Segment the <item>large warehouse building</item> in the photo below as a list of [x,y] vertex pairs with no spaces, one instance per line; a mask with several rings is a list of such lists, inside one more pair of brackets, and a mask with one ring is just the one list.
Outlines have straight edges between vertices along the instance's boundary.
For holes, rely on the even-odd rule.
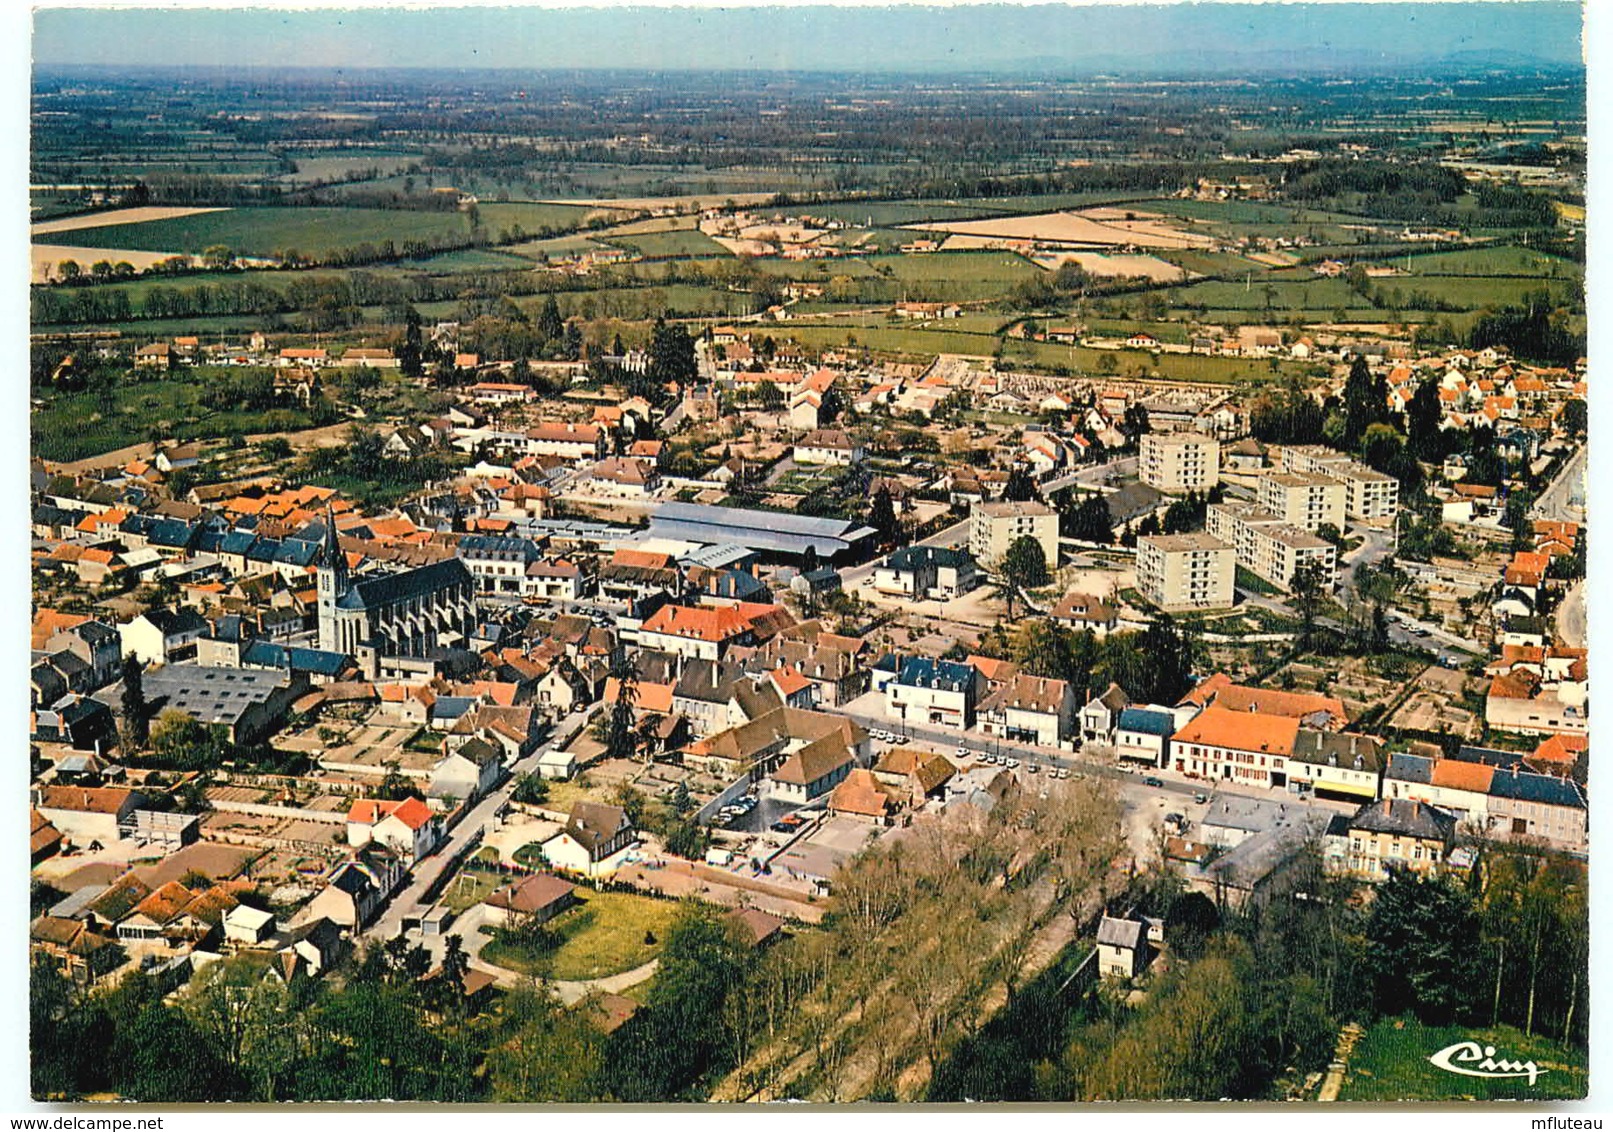
[[847,520],[678,502],[665,503],[652,515],[649,536],[715,545],[724,544],[742,546],[768,559],[797,561],[811,548],[820,561],[842,563],[862,560],[871,554],[876,533],[872,528]]

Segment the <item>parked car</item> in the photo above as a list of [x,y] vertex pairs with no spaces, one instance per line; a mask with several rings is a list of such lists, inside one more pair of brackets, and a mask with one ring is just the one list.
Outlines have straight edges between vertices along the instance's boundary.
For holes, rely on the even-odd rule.
[[1163,781],[1154,776],[1147,776],[1142,780],[1145,786],[1157,788],[1164,785]]
[[1013,758],[1008,758],[1004,764],[1010,769],[1017,769],[1020,765],[1020,760]]
[[1027,772],[1032,774],[1039,773],[1040,768],[1038,764],[1031,762],[1026,765]]
[[1197,804],[1202,805],[1208,803],[1208,796],[1203,793],[1195,793],[1193,796],[1193,801]]

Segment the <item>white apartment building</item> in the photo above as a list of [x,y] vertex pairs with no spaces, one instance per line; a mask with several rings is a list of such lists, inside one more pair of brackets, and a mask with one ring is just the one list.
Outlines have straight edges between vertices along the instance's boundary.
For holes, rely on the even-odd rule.
[[1345,510],[1348,517],[1367,520],[1393,518],[1398,511],[1398,480],[1369,468],[1334,450],[1317,445],[1289,446],[1282,451],[1281,471],[1326,475],[1340,481],[1345,487]]
[[1222,540],[1203,533],[1140,537],[1137,544],[1137,588],[1147,600],[1166,613],[1228,608],[1234,604],[1235,555],[1232,547]]
[[971,512],[970,551],[975,561],[990,568],[1003,558],[1011,545],[1021,537],[1032,537],[1041,545],[1049,569],[1057,568],[1058,561],[1058,512],[1048,505],[1033,501],[975,502]]
[[1346,509],[1346,488],[1343,482],[1328,475],[1313,473],[1272,471],[1259,478],[1259,506],[1293,526],[1314,532],[1323,524],[1330,524],[1342,531],[1345,523]]
[[1320,566],[1325,585],[1331,587],[1336,579],[1336,549],[1333,544],[1266,511],[1248,504],[1211,504],[1206,513],[1206,529],[1209,534],[1232,547],[1236,563],[1284,591],[1291,590],[1294,573],[1308,561]]
[[1190,491],[1204,492],[1219,482],[1219,441],[1213,437],[1193,432],[1148,432],[1141,437],[1139,455],[1139,478],[1146,484],[1168,494],[1184,494]]

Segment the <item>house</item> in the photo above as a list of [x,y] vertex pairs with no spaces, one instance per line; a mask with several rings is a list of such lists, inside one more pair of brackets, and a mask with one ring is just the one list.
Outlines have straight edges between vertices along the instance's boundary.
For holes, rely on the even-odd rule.
[[416,863],[433,852],[443,837],[441,821],[421,799],[412,796],[398,802],[361,799],[352,803],[347,814],[347,841],[353,848],[362,848],[372,843],[383,845],[410,864]]
[[1299,720],[1289,716],[1271,715],[1252,710],[1240,711],[1217,705],[1205,709],[1178,731],[1170,742],[1169,757],[1172,768],[1189,776],[1231,780],[1253,785],[1286,786],[1288,781],[1287,761],[1298,737]]
[[788,754],[770,774],[770,794],[780,800],[804,804],[839,786],[849,775],[856,764],[853,754],[839,736],[832,734],[807,744]]
[[481,798],[495,788],[503,775],[503,753],[485,739],[475,737],[447,750],[443,759],[432,769],[428,797],[440,799],[456,799],[463,802]]
[[341,925],[328,918],[318,917],[287,930],[276,939],[276,954],[283,972],[293,972],[300,968],[311,976],[316,976],[329,969],[337,963],[346,947]]
[[1115,683],[1111,683],[1103,693],[1083,706],[1080,713],[1080,724],[1082,741],[1088,743],[1112,743],[1121,713],[1130,705],[1129,696]]
[[541,844],[544,857],[557,868],[590,876],[598,876],[612,872],[622,864],[628,852],[637,842],[634,826],[621,807],[601,803],[577,802],[573,806],[566,826],[563,831]]
[[804,435],[793,447],[793,458],[797,464],[847,466],[861,463],[866,455],[864,447],[843,430],[831,429],[818,429]]
[[660,487],[660,475],[654,463],[643,459],[627,457],[609,457],[594,464],[588,473],[589,488],[597,494],[636,498],[654,494]]
[[118,627],[122,654],[132,654],[143,663],[164,663],[194,656],[196,644],[209,630],[208,621],[194,610],[154,608]]
[[550,873],[536,873],[498,889],[483,902],[485,921],[499,927],[518,919],[522,924],[541,925],[578,903],[575,886]]
[[896,808],[896,803],[871,770],[854,767],[831,791],[828,803],[829,813],[843,814],[881,824],[885,823]]
[[742,939],[754,949],[764,948],[782,937],[785,921],[779,917],[755,908],[738,907],[725,914],[723,919],[733,926]]
[[1100,921],[1097,935],[1098,967],[1100,978],[1132,979],[1140,975],[1148,964],[1149,946],[1147,939],[1147,926],[1143,921],[1104,915]]
[[947,784],[956,773],[952,763],[943,755],[910,745],[902,745],[889,748],[873,768],[874,777],[881,783],[902,793],[908,805],[918,808],[931,798],[943,796]]
[[906,723],[910,721],[945,725],[962,730],[973,726],[981,681],[978,671],[971,665],[920,657],[911,657],[903,662],[896,678],[886,685],[888,711]]
[[1381,740],[1364,735],[1310,730],[1301,727],[1298,732],[1287,766],[1289,788],[1300,793],[1313,792],[1317,797],[1356,802],[1375,800],[1379,797],[1382,777],[1386,767]]
[[337,864],[327,875],[323,888],[298,915],[299,922],[312,922],[323,917],[345,928],[361,928],[370,922],[383,905],[401,885],[409,872],[405,862],[380,844],[373,842],[356,855]]
[[273,913],[242,904],[238,904],[224,914],[222,922],[225,941],[250,947],[260,945],[274,935],[276,919]]
[[90,984],[122,964],[125,954],[117,941],[94,928],[85,920],[46,915],[30,923],[29,942],[30,954],[44,956],[52,960],[69,979],[80,984]]
[[35,865],[59,852],[64,841],[63,834],[36,808],[30,808],[30,861]]
[[1170,709],[1154,705],[1124,707],[1120,710],[1114,726],[1112,742],[1116,757],[1158,766],[1165,766],[1169,741],[1177,726],[1175,716]]
[[1350,821],[1347,829],[1348,847],[1345,865],[1349,872],[1364,879],[1380,882],[1397,868],[1428,875],[1436,872],[1454,844],[1456,820],[1453,816],[1421,801],[1385,798],[1363,806]]
[[207,726],[222,725],[232,743],[247,745],[266,737],[282,725],[294,702],[309,689],[307,678],[301,673],[278,669],[252,669],[179,664],[168,664],[148,670],[142,678],[143,690],[155,717],[165,711],[177,711]]
[[948,548],[912,546],[898,549],[875,567],[872,580],[873,588],[880,593],[912,599],[949,600],[975,589],[979,584],[980,574],[973,557],[966,551]]
[[1089,631],[1101,639],[1118,626],[1118,612],[1114,606],[1096,596],[1072,591],[1064,596],[1048,614],[1051,619],[1077,632]]
[[979,706],[978,715],[981,732],[1007,740],[1051,747],[1063,745],[1072,733],[1075,725],[1076,707],[1074,692],[1066,681],[1036,676],[1019,671],[1005,685],[988,696]]

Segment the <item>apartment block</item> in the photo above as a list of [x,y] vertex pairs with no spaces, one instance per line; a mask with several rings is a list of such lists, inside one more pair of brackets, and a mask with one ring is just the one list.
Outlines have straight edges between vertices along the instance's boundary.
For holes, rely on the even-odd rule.
[[1236,563],[1284,591],[1291,590],[1294,573],[1308,561],[1320,566],[1325,584],[1331,586],[1336,580],[1336,549],[1333,544],[1284,520],[1271,512],[1248,504],[1211,504],[1206,513],[1206,532],[1233,548]]
[[974,503],[971,515],[970,551],[975,561],[989,568],[1002,559],[1012,544],[1020,538],[1028,536],[1035,539],[1042,547],[1049,569],[1056,568],[1058,563],[1058,512],[1048,505],[1033,501],[998,501]]
[[1369,520],[1392,518],[1398,513],[1398,480],[1369,468],[1332,449],[1317,445],[1286,447],[1282,452],[1281,467],[1282,472],[1320,474],[1339,480],[1345,487],[1345,512],[1349,518]]
[[1328,475],[1317,473],[1272,471],[1259,478],[1259,506],[1285,522],[1313,533],[1323,524],[1330,524],[1341,531],[1344,527],[1346,512],[1346,488],[1343,482]]
[[1213,437],[1193,432],[1149,432],[1140,437],[1139,478],[1146,484],[1168,494],[1184,494],[1190,491],[1204,492],[1219,482],[1219,441]]
[[1137,546],[1137,588],[1147,600],[1166,613],[1229,608],[1234,604],[1235,555],[1231,545],[1207,533],[1140,537]]

